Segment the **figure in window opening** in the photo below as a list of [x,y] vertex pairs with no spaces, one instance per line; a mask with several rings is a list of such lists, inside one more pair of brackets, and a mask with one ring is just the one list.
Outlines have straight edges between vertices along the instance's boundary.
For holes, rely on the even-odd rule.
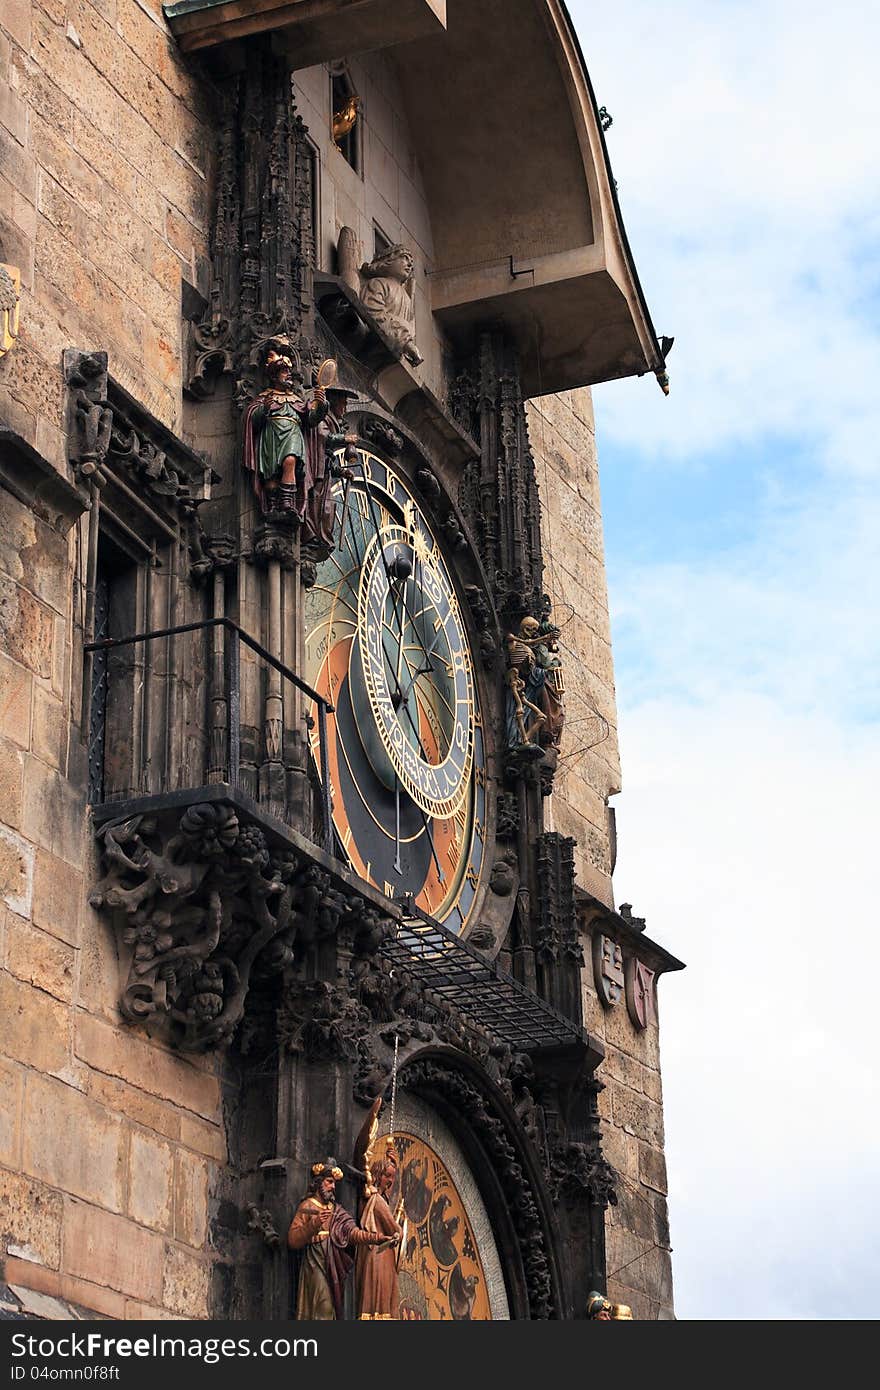
[[245,468],[253,475],[254,489],[264,513],[282,513],[301,524],[303,540],[332,548],[332,474],[329,457],[333,450],[349,442],[347,437],[320,428],[332,410],[324,386],[315,386],[312,399],[307,402],[302,393],[303,379],[299,355],[286,337],[276,337],[265,342],[259,359],[270,384],[248,406],[244,419],[243,460]]

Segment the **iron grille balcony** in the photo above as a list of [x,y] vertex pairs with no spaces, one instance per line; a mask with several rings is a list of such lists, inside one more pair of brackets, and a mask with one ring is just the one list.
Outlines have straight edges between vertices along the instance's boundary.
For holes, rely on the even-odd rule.
[[[277,700],[278,730],[268,731],[269,719],[254,715],[255,726],[265,725],[262,761],[284,762],[284,727],[282,682],[287,682],[316,705],[320,778],[320,838],[326,854],[334,855],[327,739],[327,716],[334,707],[230,618],[216,618],[84,643],[84,652],[91,661],[89,737],[89,801],[94,807],[140,795],[224,783],[254,796],[257,767],[256,749],[249,773],[244,773],[242,755],[242,645],[258,659],[259,703]],[[172,702],[157,698],[157,682],[166,682],[166,696],[176,675],[170,645],[173,640],[191,634],[205,634],[206,648],[191,664],[204,674],[204,680],[189,679],[190,702],[185,753],[175,768],[170,764]],[[108,720],[108,702],[114,698],[114,686],[117,702],[123,706],[123,717],[116,710],[116,723],[126,731],[131,742],[123,751],[126,773],[108,779],[108,758],[113,755]],[[109,662],[112,653],[141,647],[147,648],[143,659],[115,674]],[[282,819],[291,820],[283,802],[272,801],[270,809]],[[166,643],[161,665],[153,661],[154,644]],[[156,730],[157,716],[164,711],[165,731]],[[263,677],[274,672],[273,690]]]

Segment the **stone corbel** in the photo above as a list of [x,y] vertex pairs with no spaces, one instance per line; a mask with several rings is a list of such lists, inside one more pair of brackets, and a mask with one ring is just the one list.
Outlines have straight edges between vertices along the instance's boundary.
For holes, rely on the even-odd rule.
[[173,1042],[183,1051],[204,1051],[228,1043],[242,1021],[250,985],[300,963],[311,947],[332,936],[350,952],[374,949],[390,923],[294,846],[270,844],[258,823],[242,821],[233,803],[218,800],[191,804],[183,812],[143,813],[105,823],[98,832],[105,875],[90,893],[90,905],[110,915],[121,944],[131,953],[128,975],[120,1000],[120,1011],[129,1022],[166,1019]]

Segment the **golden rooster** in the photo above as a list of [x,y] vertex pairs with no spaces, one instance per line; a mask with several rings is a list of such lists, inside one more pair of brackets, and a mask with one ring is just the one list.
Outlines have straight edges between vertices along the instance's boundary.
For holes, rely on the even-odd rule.
[[332,123],[332,133],[334,141],[338,146],[341,139],[348,135],[355,125],[361,100],[358,95],[352,94],[339,111],[333,114]]

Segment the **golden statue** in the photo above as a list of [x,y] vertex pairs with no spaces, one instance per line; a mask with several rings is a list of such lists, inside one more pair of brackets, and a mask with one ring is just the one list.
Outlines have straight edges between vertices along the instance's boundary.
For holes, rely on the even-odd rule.
[[340,141],[351,132],[356,122],[361,101],[360,97],[356,94],[352,93],[339,111],[333,113],[332,122],[332,133],[334,142],[338,146]]
[[355,1259],[358,1320],[397,1320],[399,1315],[398,1266],[403,1230],[389,1203],[398,1172],[399,1158],[392,1136],[378,1138],[378,1117],[382,1102],[381,1097],[376,1097],[355,1146],[354,1165],[363,1172],[365,1183],[360,1218],[361,1227],[379,1239],[377,1243],[359,1248]]

